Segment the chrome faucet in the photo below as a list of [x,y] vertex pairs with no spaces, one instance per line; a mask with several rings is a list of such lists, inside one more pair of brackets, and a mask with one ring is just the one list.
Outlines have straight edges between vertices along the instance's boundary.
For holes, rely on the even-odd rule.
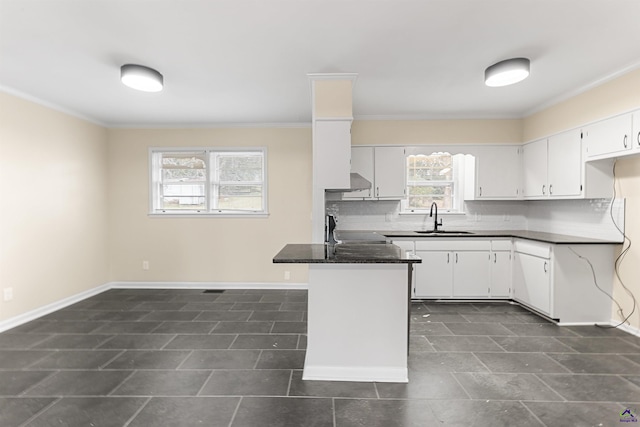
[[429,217],[433,217],[434,211],[434,207],[435,209],[435,213],[434,226],[433,231],[436,232],[438,231],[438,226],[443,226],[442,219],[438,222],[438,208],[436,202],[433,202],[431,205]]

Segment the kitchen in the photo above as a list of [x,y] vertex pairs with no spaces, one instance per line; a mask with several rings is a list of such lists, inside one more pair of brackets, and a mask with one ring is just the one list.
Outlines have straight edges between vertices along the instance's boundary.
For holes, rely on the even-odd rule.
[[[309,270],[303,265],[273,265],[272,258],[286,242],[310,242],[312,139],[309,123],[285,126],[155,128],[128,126],[103,126],[5,91],[0,95],[3,120],[0,128],[3,202],[22,207],[18,210],[2,207],[2,288],[13,288],[12,300],[1,302],[0,318],[4,330],[70,303],[112,288],[169,288],[177,286],[211,288],[270,288],[305,289]],[[269,218],[228,218],[205,221],[195,218],[161,218],[148,216],[148,185],[149,147],[212,146],[268,147]],[[396,145],[402,146],[488,144],[518,144],[536,140],[638,108],[640,73],[635,69],[527,115],[509,118],[403,118],[382,117],[376,120],[355,119],[352,128],[353,146]],[[552,225],[556,232],[571,230],[572,235],[580,228],[575,215],[584,214],[585,222],[596,221],[606,207],[583,201],[546,200],[542,201],[477,201],[459,228],[489,223],[489,228],[537,228]],[[411,230],[431,227],[429,219],[399,213],[394,202],[363,202],[366,216],[347,202],[335,203],[340,225],[358,229],[374,229],[404,221]],[[638,156],[620,158],[616,167],[618,197],[625,200],[626,233],[633,241],[640,235],[635,221],[638,208],[639,169]],[[621,276],[636,295],[640,294],[637,253],[632,250],[621,268]],[[617,280],[613,279],[613,296],[628,314],[633,303]],[[446,228],[461,220],[459,215],[440,214]],[[302,96],[308,97],[308,82],[305,73],[316,70],[301,71]],[[635,315],[629,318],[633,332],[640,328],[640,319]],[[48,191],[34,199],[29,194],[44,187]],[[348,69],[360,73],[356,88],[364,82],[363,70]],[[594,208],[596,216],[590,216],[586,208]],[[260,242],[252,242],[251,236],[261,236]],[[551,217],[550,209],[564,216]],[[42,286],[54,279],[56,286]]]

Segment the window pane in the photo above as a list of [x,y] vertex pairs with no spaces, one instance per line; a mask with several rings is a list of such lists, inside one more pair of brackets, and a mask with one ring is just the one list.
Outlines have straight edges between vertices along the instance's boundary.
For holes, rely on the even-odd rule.
[[218,209],[249,210],[253,210],[258,211],[262,210],[262,186],[256,185],[220,185],[219,190],[217,204]]
[[161,198],[161,209],[168,210],[177,210],[181,209],[188,210],[199,210],[206,209],[205,201],[205,197],[174,196],[165,196]]
[[440,209],[452,209],[453,205],[453,169],[452,156],[447,153],[441,153],[428,156],[422,155],[407,157],[407,172],[408,206],[411,209],[429,209],[434,201]]
[[220,155],[218,158],[218,174],[220,182],[228,182],[232,181],[239,182],[261,182],[263,174],[262,169],[262,156],[253,154],[233,154],[231,155]]

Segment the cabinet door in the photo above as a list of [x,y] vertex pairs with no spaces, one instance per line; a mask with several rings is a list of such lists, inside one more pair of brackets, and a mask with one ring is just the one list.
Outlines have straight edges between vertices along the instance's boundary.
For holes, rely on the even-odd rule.
[[452,297],[453,253],[449,252],[429,251],[416,251],[416,255],[422,259],[422,263],[414,265],[415,271],[415,289],[414,296],[418,298],[431,298]]
[[536,141],[524,145],[522,149],[523,157],[523,175],[524,197],[541,197],[547,195],[547,139]]
[[510,298],[510,290],[512,281],[511,268],[511,252],[505,251],[496,251],[492,253],[491,266],[491,273],[490,296],[493,298]]
[[485,298],[489,296],[490,280],[490,260],[488,251],[479,251],[477,252],[465,251],[453,253],[454,262],[453,279],[453,296],[462,298],[479,297]]
[[520,155],[518,146],[505,146],[503,147],[493,147],[481,151],[476,160],[476,194],[477,198],[486,199],[498,199],[510,198],[514,199],[518,197],[518,190],[520,183]]
[[406,160],[404,147],[375,147],[374,165],[375,179],[375,192],[374,197],[396,199],[400,199],[404,197],[405,193],[405,176]]
[[532,255],[516,252],[514,262],[513,298],[518,301],[522,302],[543,313],[550,314],[550,294],[551,290],[550,277],[550,263],[549,259],[536,257]]
[[587,157],[606,156],[607,154],[622,153],[632,148],[632,137],[631,133],[632,121],[632,114],[625,114],[598,122],[588,126],[584,129],[585,134]]
[[568,196],[579,196],[582,192],[582,179],[581,130],[578,129],[555,135],[548,139],[548,193],[551,197]]
[[634,146],[634,150],[640,150],[640,111],[636,111],[633,115],[633,120],[632,118],[633,123],[632,142],[633,148]]
[[351,121],[347,120],[318,120],[314,122],[313,153],[313,185],[318,188],[333,189],[340,189],[349,188],[350,184],[351,131]]
[[372,189],[367,190],[348,192],[344,193],[343,198],[347,199],[350,198],[371,198],[374,190],[374,154],[373,147],[356,147],[351,147],[351,172],[359,174],[372,183]]

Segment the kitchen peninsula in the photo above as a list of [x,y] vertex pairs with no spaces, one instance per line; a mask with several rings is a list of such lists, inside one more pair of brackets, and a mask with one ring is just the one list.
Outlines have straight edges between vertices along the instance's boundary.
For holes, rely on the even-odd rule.
[[408,382],[407,360],[412,271],[414,263],[421,263],[420,259],[392,244],[356,243],[333,244],[287,244],[273,259],[274,263],[309,263],[308,298],[308,342],[303,374],[303,380]]

